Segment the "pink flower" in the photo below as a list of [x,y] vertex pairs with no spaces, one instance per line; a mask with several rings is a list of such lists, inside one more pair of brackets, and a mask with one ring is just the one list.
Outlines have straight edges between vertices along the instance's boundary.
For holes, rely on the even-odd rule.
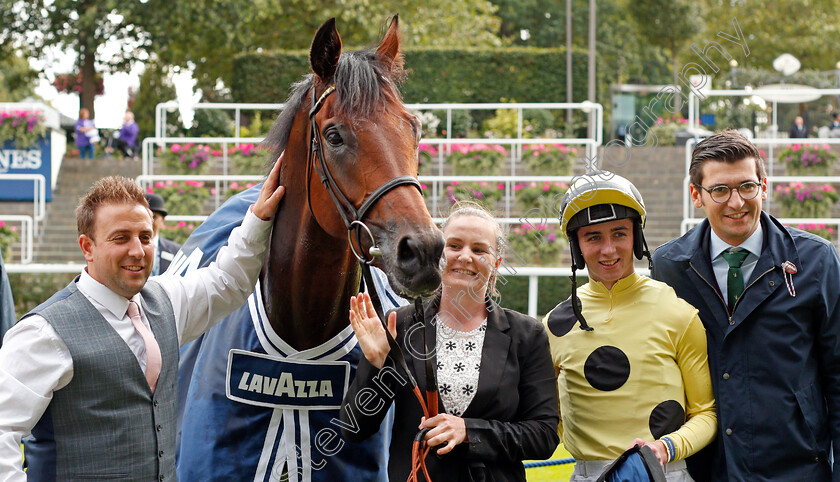
[[183,221],[179,221],[177,224],[177,227],[180,228],[184,228],[186,225],[187,224]]
[[505,185],[503,183],[499,183],[498,185],[497,183],[497,189],[502,190],[506,189],[505,188]]

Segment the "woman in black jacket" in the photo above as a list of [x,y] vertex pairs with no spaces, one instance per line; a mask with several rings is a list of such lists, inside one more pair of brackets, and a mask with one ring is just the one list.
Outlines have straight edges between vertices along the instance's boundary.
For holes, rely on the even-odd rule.
[[424,303],[427,345],[437,349],[425,350],[422,324],[414,321],[415,306],[406,306],[388,314],[388,328],[404,355],[407,367],[424,395],[426,388],[426,358],[431,357],[440,393],[440,414],[424,421],[423,411],[405,374],[391,356],[384,329],[367,295],[360,295],[352,300],[350,319],[365,356],[360,362],[357,374],[342,403],[341,416],[344,436],[351,441],[363,440],[378,430],[392,403],[395,407],[388,472],[391,481],[407,480],[412,470],[412,442],[420,429],[430,429],[424,438],[431,449],[425,460],[430,478],[436,482],[480,480],[526,481],[522,459],[545,459],[551,455],[559,442],[557,430],[559,421],[556,383],[547,337],[541,324],[532,318],[501,307],[490,299],[501,257],[503,239],[499,225],[491,215],[476,206],[462,206],[452,213],[444,224],[446,266],[442,276],[442,288],[437,297]]

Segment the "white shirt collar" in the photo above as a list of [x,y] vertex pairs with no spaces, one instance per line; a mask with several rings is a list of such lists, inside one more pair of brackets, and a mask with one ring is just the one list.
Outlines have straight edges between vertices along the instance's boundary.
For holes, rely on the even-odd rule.
[[[88,298],[95,300],[108,310],[117,319],[121,319],[126,316],[128,305],[130,300],[114,292],[106,286],[96,280],[87,272],[87,267],[82,272],[76,287]],[[140,293],[134,295],[131,299],[140,305]]]
[[[757,228],[753,234],[746,240],[739,245],[737,247],[747,250],[749,253],[759,257],[763,246],[763,229],[759,221]],[[713,229],[710,229],[710,255],[712,260],[716,259],[722,252],[731,247],[735,247],[725,242],[717,235]]]

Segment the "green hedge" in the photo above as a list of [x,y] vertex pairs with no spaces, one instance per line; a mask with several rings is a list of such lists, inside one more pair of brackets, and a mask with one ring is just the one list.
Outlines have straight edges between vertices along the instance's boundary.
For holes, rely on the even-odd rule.
[[[417,48],[405,52],[406,67],[411,71],[403,88],[405,102],[412,103],[492,103],[504,100],[520,102],[565,102],[566,56],[565,49],[508,48],[504,49],[465,49]],[[307,51],[284,51],[241,54],[235,59],[232,95],[236,102],[281,102],[288,96],[290,85],[310,70]],[[574,98],[578,102],[586,98],[587,53],[575,51],[573,57]]]
[[[564,276],[550,276],[546,277],[539,277],[537,311],[539,320],[558,304],[568,298],[571,294],[571,282],[569,278]],[[501,282],[497,284],[500,294],[499,302],[501,306],[523,313],[528,313],[528,276],[512,276],[505,279],[507,283],[502,286]],[[587,278],[578,276],[577,282],[579,287],[588,282]]]

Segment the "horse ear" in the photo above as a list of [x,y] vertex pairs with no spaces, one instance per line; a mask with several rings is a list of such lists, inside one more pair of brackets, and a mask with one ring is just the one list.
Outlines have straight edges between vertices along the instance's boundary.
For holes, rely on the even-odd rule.
[[403,68],[403,58],[400,52],[398,26],[398,15],[394,15],[387,32],[377,50],[377,54],[381,55],[393,61],[394,65],[399,68]]
[[335,72],[339,58],[341,54],[342,42],[335,26],[335,18],[330,18],[320,27],[313,40],[310,51],[310,63],[313,71],[322,81],[326,82],[332,77]]

